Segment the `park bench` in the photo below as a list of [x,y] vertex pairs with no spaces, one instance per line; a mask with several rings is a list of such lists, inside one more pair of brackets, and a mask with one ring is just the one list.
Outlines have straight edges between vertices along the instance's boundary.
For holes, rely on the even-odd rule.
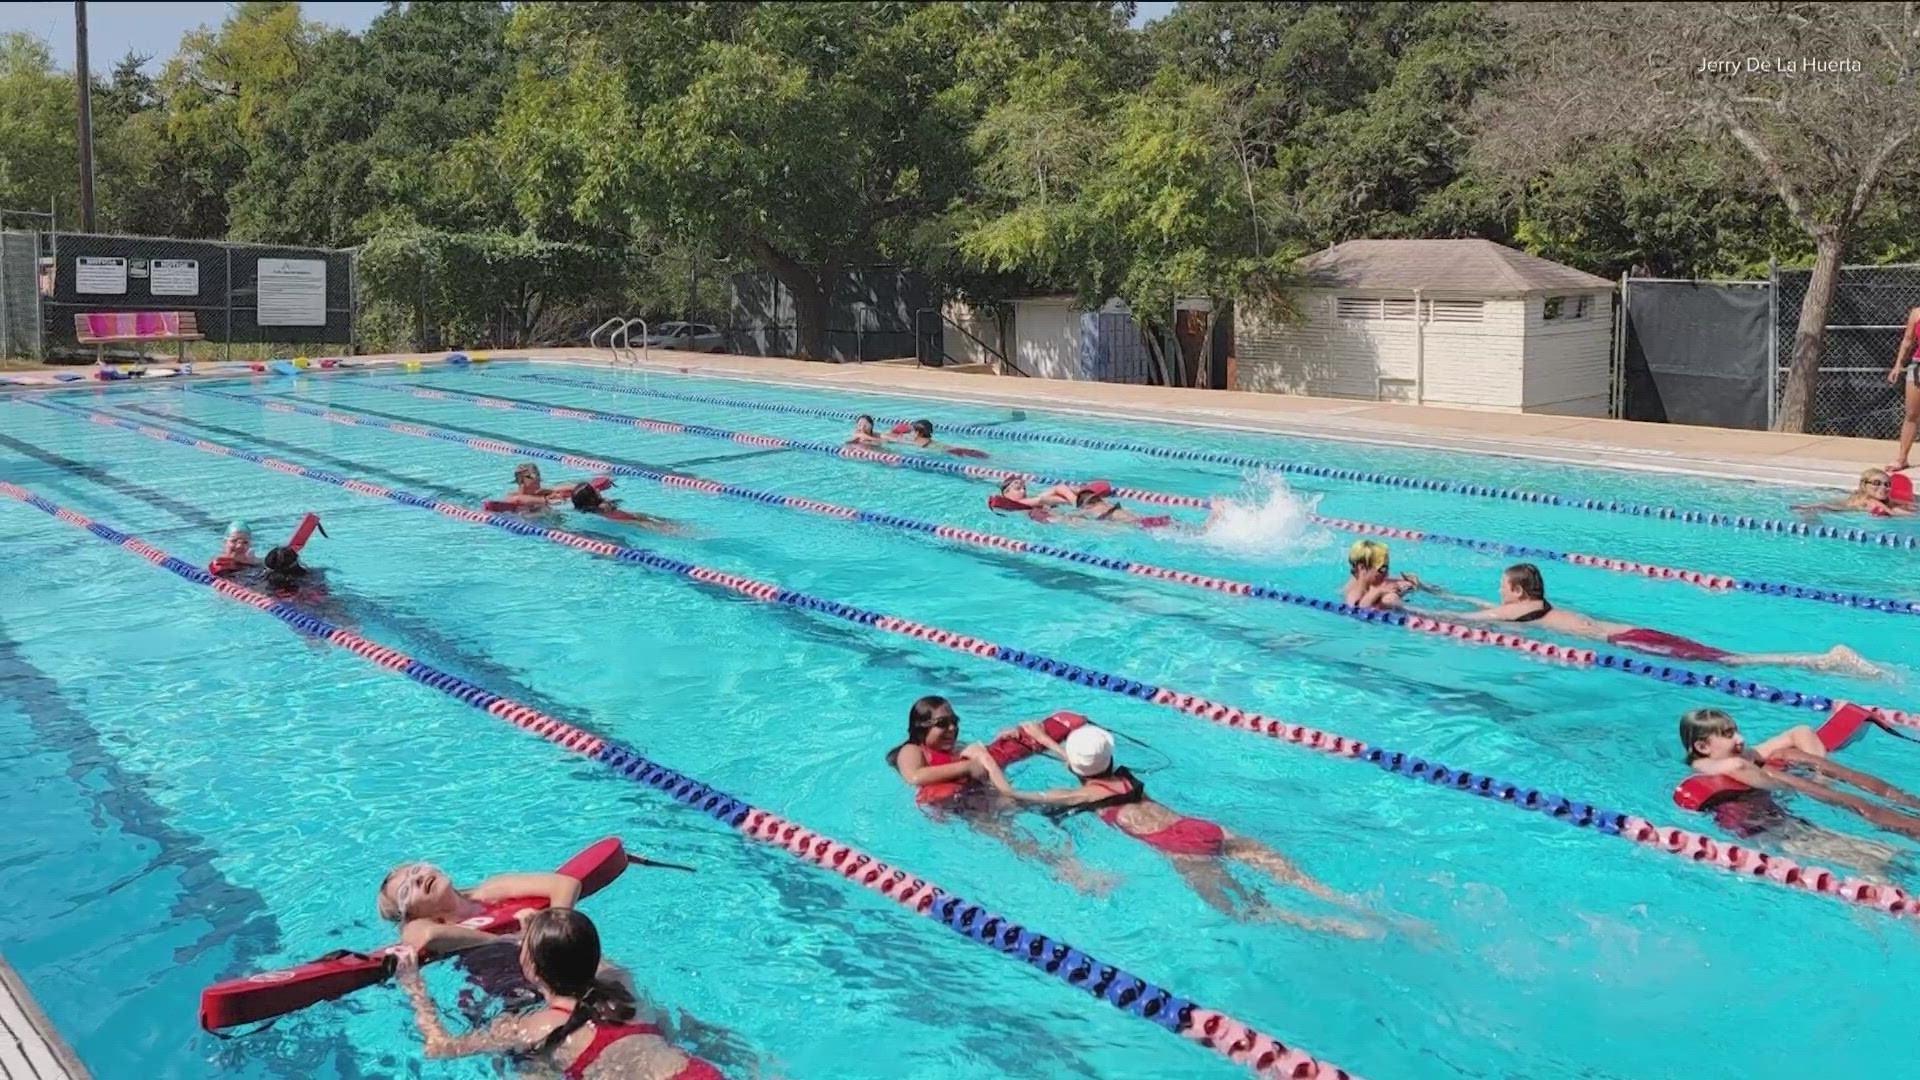
[[76,336],[81,345],[92,344],[96,346],[96,362],[104,363],[105,344],[119,342],[150,342],[167,341],[178,342],[182,365],[186,360],[186,342],[203,340],[203,335],[197,331],[197,317],[195,312],[89,312],[74,315]]

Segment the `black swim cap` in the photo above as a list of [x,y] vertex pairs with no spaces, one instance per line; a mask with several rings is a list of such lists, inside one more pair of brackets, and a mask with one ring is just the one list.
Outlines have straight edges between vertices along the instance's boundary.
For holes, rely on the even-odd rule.
[[571,494],[571,500],[574,507],[579,510],[590,511],[600,508],[606,502],[598,490],[587,484],[582,484],[575,488]]
[[278,546],[269,551],[264,560],[264,564],[267,569],[276,573],[293,573],[304,572],[304,568],[300,565],[298,552],[289,546]]

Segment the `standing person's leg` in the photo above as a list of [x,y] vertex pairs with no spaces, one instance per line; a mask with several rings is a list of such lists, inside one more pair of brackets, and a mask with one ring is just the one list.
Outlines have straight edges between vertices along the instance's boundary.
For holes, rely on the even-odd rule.
[[1920,427],[1920,363],[1908,368],[1904,389],[1904,415],[1899,437],[1895,462],[1889,466],[1891,472],[1910,468],[1910,458],[1917,431]]

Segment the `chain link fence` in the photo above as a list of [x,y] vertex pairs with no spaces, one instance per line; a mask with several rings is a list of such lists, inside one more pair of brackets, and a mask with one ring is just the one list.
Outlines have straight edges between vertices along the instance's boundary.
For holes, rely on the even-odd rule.
[[[1828,313],[1821,362],[1811,404],[1809,431],[1814,434],[1889,439],[1897,436],[1903,413],[1902,389],[1886,381],[1910,311],[1920,306],[1920,264],[1844,268]],[[1775,354],[1772,373],[1775,403],[1783,396],[1802,304],[1810,284],[1811,270],[1779,270],[1774,274]]]
[[804,321],[790,290],[768,271],[733,273],[731,315],[727,329],[729,352],[745,355],[792,357],[802,351],[803,338],[816,354],[811,359],[836,362],[884,360],[916,356],[919,350],[916,313],[933,305],[929,279],[915,272],[883,267],[843,271],[834,277],[826,310],[817,323]]
[[[356,337],[356,280],[352,251],[227,242],[49,231],[0,232],[0,353],[12,358],[79,362],[101,357],[126,360],[182,351],[190,359],[256,358],[291,353],[347,351]],[[96,342],[112,321],[103,317],[143,313],[176,314],[168,322],[167,336],[143,340]]]

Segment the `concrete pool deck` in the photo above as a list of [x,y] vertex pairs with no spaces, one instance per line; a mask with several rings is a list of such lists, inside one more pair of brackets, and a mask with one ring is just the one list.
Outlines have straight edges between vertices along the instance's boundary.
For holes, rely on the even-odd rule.
[[89,1080],[90,1075],[59,1035],[10,965],[0,957],[0,1080]]
[[[1198,390],[964,373],[897,362],[834,364],[759,357],[656,351],[642,364],[615,364],[608,349],[546,348],[498,351],[491,356],[663,372],[1006,407],[1018,407],[1239,431],[1506,456],[1559,463],[1851,490],[1862,468],[1887,464],[1895,451],[1890,441],[1750,431],[1537,414],[1521,414],[1233,391]],[[445,353],[353,357],[354,367],[439,362]],[[8,372],[10,383],[22,387],[99,386],[97,382],[57,383],[50,372]],[[210,366],[193,377],[231,377],[235,372]]]

